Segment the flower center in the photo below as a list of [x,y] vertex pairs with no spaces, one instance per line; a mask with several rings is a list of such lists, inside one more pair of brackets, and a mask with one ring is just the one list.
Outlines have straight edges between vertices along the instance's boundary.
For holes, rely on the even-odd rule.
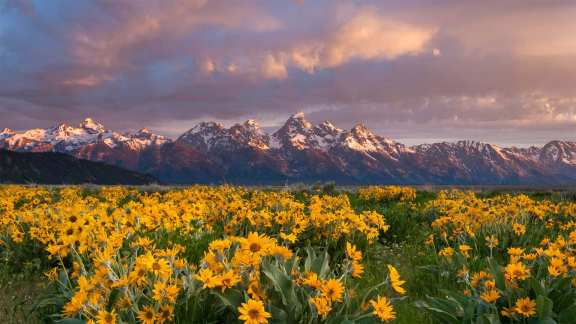
[[249,247],[250,251],[252,252],[256,252],[260,251],[261,247],[258,243],[251,243]]
[[251,319],[255,319],[259,318],[259,311],[255,309],[251,309],[250,311],[249,309],[248,315],[249,315]]

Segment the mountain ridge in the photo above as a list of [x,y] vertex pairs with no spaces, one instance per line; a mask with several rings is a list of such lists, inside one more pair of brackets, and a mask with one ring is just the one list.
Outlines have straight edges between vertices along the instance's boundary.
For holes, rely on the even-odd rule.
[[21,132],[6,129],[0,133],[0,148],[21,152],[59,152],[94,161],[100,161],[156,176],[166,183],[210,183],[273,184],[291,182],[335,181],[348,184],[384,183],[389,184],[576,184],[576,142],[554,140],[540,147],[521,148],[500,146],[482,142],[465,140],[408,146],[373,132],[360,123],[348,130],[340,129],[328,121],[314,125],[307,121],[303,112],[289,117],[281,128],[270,134],[261,129],[254,119],[227,127],[217,122],[201,122],[174,140],[158,135],[144,128],[132,133],[113,132],[89,117],[75,127],[63,123],[46,129],[33,129]]
[[17,152],[0,149],[0,183],[19,184],[88,184],[113,185],[145,185],[159,183],[154,177],[127,170],[111,165],[100,162],[95,162],[76,158],[68,154],[53,152]]

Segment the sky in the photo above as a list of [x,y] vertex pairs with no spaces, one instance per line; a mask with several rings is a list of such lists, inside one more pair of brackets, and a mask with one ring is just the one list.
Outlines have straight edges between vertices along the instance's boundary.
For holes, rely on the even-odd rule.
[[538,145],[554,139],[576,140],[576,1],[568,0],[276,0],[0,0],[0,126],[20,130],[35,127],[47,127],[63,121],[76,123],[87,116],[100,120],[110,129],[125,131],[146,127],[174,138],[201,121],[212,120],[230,124],[256,118],[265,129],[276,129],[291,114],[303,111],[311,122],[329,120],[341,128],[349,128],[360,122],[378,134],[409,144],[466,139],[483,141],[508,146]]

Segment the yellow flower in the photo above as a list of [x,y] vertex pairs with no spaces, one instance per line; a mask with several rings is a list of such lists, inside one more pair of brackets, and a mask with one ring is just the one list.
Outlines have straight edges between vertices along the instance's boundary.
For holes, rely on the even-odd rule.
[[558,257],[552,257],[549,262],[548,271],[552,276],[557,277],[568,272],[568,267],[564,264],[564,260],[562,258]]
[[153,299],[156,301],[161,302],[164,297],[164,291],[166,287],[166,283],[162,282],[159,281],[154,284],[153,293]]
[[532,316],[536,314],[536,303],[532,300],[530,298],[526,297],[527,298],[521,298],[517,300],[514,309],[515,312],[520,315],[527,318]]
[[114,311],[108,312],[104,310],[100,311],[99,311],[96,318],[97,324],[116,324],[117,319],[117,315]]
[[537,259],[538,258],[538,254],[536,253],[527,253],[522,255],[522,258],[527,261],[533,261]]
[[264,300],[265,296],[261,286],[260,285],[259,281],[255,280],[254,280],[249,283],[248,287],[247,292],[250,297],[251,298],[257,300]]
[[396,314],[393,307],[390,302],[386,297],[382,297],[378,296],[375,300],[370,300],[370,303],[373,308],[373,314],[383,321],[390,321],[396,319]]
[[169,285],[171,286],[166,287],[165,291],[166,295],[166,297],[171,303],[175,303],[180,289],[178,286],[174,285]]
[[487,279],[492,279],[492,275],[484,271],[480,271],[477,273],[472,274],[471,285],[473,288],[477,288],[481,281]]
[[79,290],[79,291],[75,293],[71,300],[64,306],[63,313],[66,317],[72,317],[76,315],[84,306],[88,299],[87,293],[83,290]]
[[154,310],[151,306],[147,306],[142,308],[138,314],[138,319],[144,324],[154,324],[156,319],[156,314]]
[[330,279],[325,282],[321,288],[322,293],[324,297],[325,297],[332,302],[337,301],[341,301],[344,292],[344,288],[341,282],[335,279]]
[[143,286],[146,282],[146,279],[147,271],[144,265],[137,263],[133,271],[131,272],[130,273],[128,277],[131,282],[135,283],[139,286]]
[[447,247],[442,249],[441,249],[438,254],[439,256],[446,257],[451,257],[454,253],[454,249],[451,247]]
[[513,308],[503,307],[500,313],[501,313],[501,315],[506,317],[508,318],[512,318],[514,314],[514,310]]
[[53,267],[52,269],[46,272],[44,272],[44,274],[47,278],[50,281],[54,281],[56,280],[58,276],[58,272],[59,268],[57,267]]
[[302,284],[305,285],[309,286],[315,289],[318,289],[322,284],[322,283],[319,279],[317,274],[314,272],[310,272],[304,280]]
[[218,251],[222,251],[231,247],[231,241],[226,239],[223,240],[216,240],[212,241],[209,245],[209,249],[211,250]]
[[505,271],[505,276],[508,281],[519,280],[523,280],[527,279],[530,275],[530,271],[523,263],[517,262],[515,263],[511,263],[506,266]]
[[280,238],[291,243],[295,243],[297,240],[297,236],[293,233],[288,234],[284,233],[280,233]]
[[225,272],[220,278],[222,285],[222,290],[226,290],[225,289],[234,287],[235,285],[241,281],[241,277],[235,272],[232,270],[228,270],[230,271]]
[[268,323],[268,318],[271,317],[271,314],[265,311],[264,305],[262,301],[250,299],[246,303],[242,303],[242,305],[238,308],[239,314],[240,312],[239,320],[241,320],[246,324],[253,324]]
[[510,256],[519,256],[523,255],[524,251],[524,249],[519,247],[509,247],[507,251]]
[[494,235],[489,235],[491,236],[486,236],[486,242],[487,246],[491,249],[495,248],[499,243],[499,242],[498,238]]
[[388,265],[389,274],[392,287],[397,293],[402,294],[406,294],[406,290],[401,286],[406,282],[402,280],[401,280],[400,276],[396,268],[391,265]]
[[353,278],[360,278],[362,275],[364,271],[364,268],[362,264],[357,262],[352,262],[351,268],[352,266],[352,272],[351,274]]
[[167,279],[171,274],[171,270],[170,266],[166,260],[162,259],[159,259],[154,261],[151,265],[151,271],[156,275],[162,278]]
[[481,294],[480,297],[482,300],[488,303],[492,303],[498,300],[501,296],[498,290],[494,289],[489,289]]
[[362,252],[358,250],[357,250],[356,246],[352,245],[351,243],[347,242],[346,245],[346,251],[348,258],[349,258],[354,261],[360,262],[362,259]]
[[326,298],[319,296],[315,297],[313,297],[309,300],[311,304],[315,307],[316,311],[320,317],[325,317],[330,313],[331,309],[332,309],[330,300]]
[[221,286],[222,284],[221,278],[215,275],[214,274],[212,270],[208,268],[205,268],[200,271],[195,277],[199,281],[203,282],[203,288],[215,288]]
[[264,235],[259,234],[251,231],[242,243],[242,249],[246,251],[250,251],[250,252],[255,254],[265,252],[271,245],[270,239]]
[[484,287],[487,289],[494,289],[496,287],[496,283],[495,280],[488,280],[484,282]]
[[270,248],[270,255],[272,255],[285,259],[289,259],[294,254],[289,249],[283,246],[282,246],[275,245]]
[[463,244],[459,246],[459,250],[466,258],[470,257],[469,253],[472,249],[469,245]]
[[157,321],[161,323],[163,323],[172,320],[173,317],[174,307],[170,305],[165,304],[160,307],[160,310],[157,315]]
[[526,231],[526,230],[525,226],[521,224],[516,223],[512,225],[514,233],[518,236],[519,236],[523,235]]

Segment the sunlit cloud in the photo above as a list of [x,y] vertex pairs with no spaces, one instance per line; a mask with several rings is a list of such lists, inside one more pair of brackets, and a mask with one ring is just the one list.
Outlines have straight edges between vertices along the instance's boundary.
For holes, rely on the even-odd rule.
[[69,86],[92,87],[100,85],[101,83],[113,80],[113,77],[112,77],[108,75],[99,75],[101,76],[93,75],[90,75],[82,77],[73,79],[64,80],[62,83],[64,85]]

